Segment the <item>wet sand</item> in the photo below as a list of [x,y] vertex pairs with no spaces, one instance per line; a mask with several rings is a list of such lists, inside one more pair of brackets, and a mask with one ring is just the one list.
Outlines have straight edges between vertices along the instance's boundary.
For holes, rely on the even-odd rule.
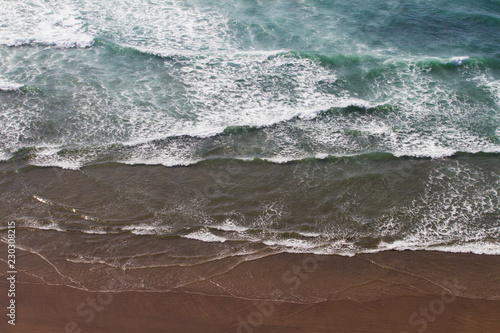
[[[5,318],[0,325],[1,332],[244,332],[500,332],[500,256],[415,251],[389,252],[351,256],[316,256],[305,254],[277,254],[233,265],[225,258],[228,270],[202,275],[197,281],[185,284],[180,287],[162,290],[159,277],[166,272],[164,267],[154,271],[138,270],[134,272],[106,272],[117,280],[116,288],[98,291],[90,287],[91,283],[84,283],[79,287],[67,287],[62,277],[59,281],[50,278],[50,264],[46,261],[45,273],[52,286],[42,281],[39,274],[30,274],[30,266],[40,260],[35,254],[25,253],[20,256],[16,301],[18,305],[16,327],[8,326]],[[154,292],[135,290],[137,280],[157,285]],[[2,273],[1,294],[6,295],[5,263],[3,256],[0,269]],[[101,271],[87,272],[99,280]],[[3,296],[0,304],[5,309],[7,296]],[[188,270],[196,271],[198,264]]]

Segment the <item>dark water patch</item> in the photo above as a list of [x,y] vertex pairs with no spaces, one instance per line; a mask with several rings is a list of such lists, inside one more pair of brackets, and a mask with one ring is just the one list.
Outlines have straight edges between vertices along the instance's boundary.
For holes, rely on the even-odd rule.
[[258,130],[258,127],[248,126],[249,125],[244,125],[242,126],[229,126],[224,129],[223,133],[226,134],[236,134],[249,133]]
[[37,147],[23,147],[14,152],[8,161],[9,163],[13,163],[26,162],[35,155],[37,151]]
[[[142,57],[145,59],[149,58],[154,59],[159,59],[169,61],[173,61],[175,60],[174,56],[163,55],[159,52],[142,50],[136,47],[123,45],[104,38],[95,38],[95,46],[100,47],[105,49],[109,52],[121,56],[137,56]],[[186,59],[188,58],[178,56],[182,59]]]
[[336,107],[320,112],[318,118],[339,117],[350,115],[371,115],[369,116],[384,115],[400,112],[402,111],[401,107],[393,105],[387,104],[372,106],[365,105],[350,105],[346,107]]
[[27,85],[23,85],[23,86],[19,88],[19,92],[20,91],[24,93],[43,93],[44,91],[44,89],[35,86]]

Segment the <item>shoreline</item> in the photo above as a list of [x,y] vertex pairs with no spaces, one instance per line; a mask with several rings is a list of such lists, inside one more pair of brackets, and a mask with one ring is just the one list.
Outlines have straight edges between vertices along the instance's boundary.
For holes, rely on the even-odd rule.
[[[144,247],[145,243],[151,245],[143,254],[163,251],[165,238],[169,238],[177,250],[178,239],[204,241],[200,254],[204,255],[205,248],[213,248],[212,242],[219,242],[231,256],[235,247],[249,253],[266,246],[292,252],[311,251],[328,254],[370,252],[375,250],[435,248],[440,245],[454,251],[499,254],[498,192],[494,185],[498,181],[496,159],[479,157],[457,160],[426,160],[418,159],[363,161],[354,160],[294,163],[279,165],[253,162],[217,161],[186,167],[103,165],[86,168],[79,171],[34,167],[18,169],[0,163],[0,180],[5,190],[0,196],[0,207],[5,221],[15,221],[18,228],[24,228],[23,235],[31,240],[25,244],[36,250],[46,247],[45,238],[58,240],[68,253],[83,257],[94,256],[85,243],[87,238],[102,242],[103,246],[117,240],[131,247]],[[443,179],[442,172],[456,176]],[[76,242],[80,246],[65,246]],[[100,259],[108,260],[104,252]],[[185,252],[191,253],[189,245]]]
[[[119,281],[122,276],[122,291],[87,291],[66,286],[41,284],[21,271],[29,272],[29,255],[22,256],[23,262],[18,279],[18,315],[16,327],[7,327],[8,332],[239,332],[393,332],[401,333],[424,332],[492,332],[500,330],[500,256],[422,251],[390,251],[373,254],[364,254],[348,257],[331,255],[321,256],[282,253],[244,262],[231,268],[224,273],[207,274],[198,281],[170,291],[133,291],[130,283],[141,275],[145,284],[151,281],[158,282],[155,275],[163,275],[166,271],[145,271],[135,275],[114,275]],[[5,290],[6,284],[2,278],[1,289]],[[6,297],[2,297],[1,305],[4,306]],[[188,276],[190,272],[184,271],[181,275]],[[2,260],[2,274],[6,271]],[[6,327],[6,319],[0,326]]]

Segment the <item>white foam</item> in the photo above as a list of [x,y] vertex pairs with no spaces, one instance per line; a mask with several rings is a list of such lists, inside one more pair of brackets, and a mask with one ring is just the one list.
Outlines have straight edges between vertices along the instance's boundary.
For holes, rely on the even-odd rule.
[[136,157],[125,160],[118,161],[119,163],[123,163],[129,165],[160,165],[168,167],[179,166],[187,166],[192,165],[197,163],[202,160],[186,159],[176,159],[164,156],[158,157],[144,156]]
[[496,102],[499,107],[500,105],[500,81],[499,79],[495,79],[490,73],[483,73],[480,75],[478,75],[472,78],[466,79],[469,81],[475,82],[477,85],[485,89],[490,92],[493,98]]
[[215,10],[197,8],[184,1],[175,0],[171,1],[152,2],[147,0],[124,0],[119,2],[102,0],[98,1],[81,2],[81,11],[92,13],[85,18],[89,24],[88,30],[93,34],[98,34],[104,31],[108,34],[114,36],[118,42],[133,46],[150,53],[164,55],[178,54],[197,55],[201,51],[205,52],[221,50],[228,50],[231,46],[232,37],[227,26],[227,20],[223,15]]
[[96,228],[94,228],[90,229],[82,230],[83,233],[90,234],[104,235],[108,234],[108,232],[104,230]]
[[51,202],[47,200],[42,198],[35,195],[33,195],[33,198],[37,200],[42,203],[50,205],[52,204]]
[[154,235],[158,234],[161,235],[168,234],[171,230],[171,228],[163,225],[161,226],[157,224],[149,224],[143,223],[141,224],[125,226],[121,227],[121,230],[129,231],[133,234],[140,235]]
[[211,227],[216,228],[223,231],[232,231],[241,233],[249,230],[249,228],[238,225],[236,222],[228,219],[223,224],[216,226],[218,225],[213,226],[212,224]]
[[29,219],[24,222],[24,225],[27,227],[39,230],[54,231],[62,232],[66,232],[66,230],[62,228],[59,224],[53,221],[45,222],[33,219]]
[[69,262],[77,263],[92,264],[104,264],[109,265],[106,260],[102,259],[102,258],[90,256],[86,255],[86,256],[79,255],[75,258],[67,258],[65,259]]
[[5,161],[9,160],[12,156],[13,155],[7,154],[5,153],[0,151],[0,161]]
[[14,83],[6,81],[1,81],[0,79],[0,91],[10,92],[14,91],[18,91],[23,86],[22,84]]
[[[331,81],[336,79],[335,75],[311,60],[283,57],[276,51],[271,52],[242,52],[230,55],[213,55],[198,59],[187,60],[184,69],[191,69],[186,74],[184,70],[179,73],[179,77],[189,88],[189,98],[200,105],[191,111],[196,114],[197,121],[177,119],[157,110],[143,110],[124,106],[121,116],[134,126],[116,128],[117,136],[129,138],[121,143],[125,146],[132,147],[123,157],[117,157],[118,161],[129,164],[159,164],[168,166],[193,164],[201,159],[193,154],[193,146],[199,144],[194,140],[183,142],[172,142],[168,148],[153,142],[168,138],[186,136],[193,138],[207,138],[223,132],[228,126],[241,126],[264,127],[287,121],[296,117],[311,119],[317,116],[320,111],[333,107],[342,107],[354,104],[368,106],[368,102],[346,96],[337,97],[318,92],[314,87],[318,80]],[[40,150],[34,153],[30,163],[40,166],[58,166],[69,169],[76,169],[81,166],[90,163],[106,150],[105,145],[94,148],[84,156],[62,156],[58,154],[58,148],[63,148],[65,144],[82,145],[82,139],[74,132],[70,137],[60,137],[61,146],[52,145],[41,150],[43,143],[36,148]],[[282,97],[274,98],[278,91],[273,88],[266,92],[262,90],[262,80],[271,80],[279,74],[289,76],[290,85],[294,87],[294,92],[279,92]],[[106,114],[96,114],[85,106],[77,111],[83,118],[106,121],[106,126],[109,120],[102,119]],[[87,124],[82,123],[82,131],[86,137],[97,129],[86,129]],[[248,82],[240,87],[237,81],[241,76]],[[212,66],[211,61],[220,61],[222,66]],[[86,142],[90,147],[103,142]],[[106,112],[108,107],[104,104],[101,111]],[[253,156],[236,156],[240,158],[253,158]],[[12,139],[17,140],[16,133],[12,133]],[[285,158],[288,160],[297,157],[292,155]],[[302,154],[300,158],[309,157],[309,154]],[[259,97],[252,97],[253,94],[263,94]],[[269,54],[276,55],[269,59]],[[92,114],[84,115],[90,110]],[[179,69],[171,68],[175,72]]]
[[292,239],[294,238],[290,239],[266,239],[262,241],[265,245],[272,246],[276,246],[276,245],[297,250],[309,250],[318,247],[318,244],[315,243],[311,241],[298,239]]
[[213,234],[207,230],[198,230],[200,231],[193,232],[182,237],[186,238],[206,242],[223,242],[227,241],[227,239]]
[[488,242],[484,241],[472,242],[465,242],[458,244],[449,245],[440,243],[431,243],[427,244],[408,242],[403,240],[387,243],[382,241],[376,248],[364,248],[356,246],[354,243],[343,240],[331,240],[327,242],[320,242],[322,243],[308,241],[286,240],[279,241],[273,240],[264,240],[263,243],[269,246],[281,246],[283,251],[293,253],[310,253],[328,255],[332,255],[353,256],[360,253],[376,253],[386,251],[404,251],[408,250],[417,251],[433,251],[457,253],[468,253],[492,255],[500,255],[500,242]]
[[36,43],[66,48],[73,47],[89,47],[93,45],[94,41],[93,37],[85,32],[84,22],[81,17],[82,16],[72,1],[65,1],[49,2],[41,0],[32,0],[28,2],[6,1],[0,2],[0,26],[5,27],[0,30],[0,44],[12,46],[18,46]]
[[470,58],[467,56],[460,56],[458,57],[451,57],[449,61],[449,63],[450,63],[457,66],[462,65],[464,61],[468,60]]
[[468,253],[492,255],[500,255],[500,242],[486,242],[482,241],[476,242],[467,242],[459,244],[447,245],[438,243],[430,244],[421,244],[412,242],[400,241],[396,241],[392,243],[381,242],[378,248],[371,251],[372,252],[378,252],[391,250],[402,251],[408,250],[449,252],[454,253]]
[[72,170],[79,170],[82,166],[86,164],[85,162],[86,158],[76,158],[72,157],[66,158],[53,154],[51,155],[43,155],[41,156],[37,155],[30,160],[30,164],[35,166],[44,167],[59,167],[63,169]]
[[[269,59],[269,52],[254,52],[231,55],[215,54],[194,60],[190,60],[180,69],[172,66],[171,70],[188,88],[189,99],[196,102],[204,112],[197,112],[198,124],[194,127],[189,125],[189,132],[194,133],[207,132],[211,135],[215,132],[220,132],[228,126],[244,126],[263,127],[289,120],[295,117],[312,118],[319,112],[334,106],[348,103],[344,97],[339,98],[316,91],[315,86],[318,80],[335,81],[336,77],[330,72],[311,60],[285,57],[278,55]],[[280,85],[288,82],[293,92],[274,87],[273,79],[277,76],[282,76]],[[264,89],[263,85],[271,85]]]

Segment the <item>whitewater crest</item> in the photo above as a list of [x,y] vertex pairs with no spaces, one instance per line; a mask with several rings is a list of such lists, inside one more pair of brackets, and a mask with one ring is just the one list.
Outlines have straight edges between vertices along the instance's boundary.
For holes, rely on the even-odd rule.
[[78,9],[76,5],[70,1],[60,2],[48,2],[40,0],[34,0],[25,2],[3,1],[0,4],[0,11],[2,14],[0,18],[0,26],[6,27],[0,30],[0,44],[17,47],[34,44],[39,44],[64,48],[84,48],[91,47],[94,43],[94,37],[86,31],[85,24],[82,13]]
[[8,92],[19,91],[23,86],[24,85],[16,83],[5,81],[0,80],[0,92]]

